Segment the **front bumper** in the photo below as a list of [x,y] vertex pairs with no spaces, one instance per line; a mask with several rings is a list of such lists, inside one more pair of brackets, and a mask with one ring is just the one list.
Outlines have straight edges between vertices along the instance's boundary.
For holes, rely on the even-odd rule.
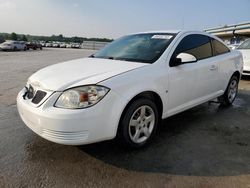
[[12,47],[10,46],[0,46],[0,49],[3,50],[12,50]]
[[53,106],[56,100],[60,94],[60,92],[56,92],[51,95],[41,106],[37,107],[32,106],[28,100],[24,100],[23,97],[25,90],[24,88],[17,96],[17,105],[18,111],[24,123],[33,131],[37,134],[46,139],[53,142],[61,144],[70,145],[79,145],[91,143],[114,138],[116,135],[117,128],[124,104],[120,96],[115,93],[111,91],[98,103],[90,108],[73,110],[57,108]]
[[[243,72],[242,75],[250,75],[250,61],[249,63],[245,63],[243,68]],[[246,66],[246,64],[247,64],[247,65]]]

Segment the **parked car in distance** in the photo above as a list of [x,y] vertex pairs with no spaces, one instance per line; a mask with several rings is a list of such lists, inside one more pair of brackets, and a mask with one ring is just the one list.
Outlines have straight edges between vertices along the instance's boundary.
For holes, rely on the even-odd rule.
[[51,43],[47,43],[46,42],[45,47],[52,47],[54,45]]
[[77,43],[73,45],[73,48],[80,48],[82,46],[78,43]]
[[158,32],[147,32],[128,35],[114,41],[101,50],[87,58],[70,61],[50,66],[35,73],[29,78],[26,85],[17,96],[17,105],[19,113],[23,121],[29,128],[42,137],[53,142],[70,145],[80,145],[112,139],[117,136],[127,146],[138,148],[143,146],[151,141],[156,132],[158,125],[161,120],[216,98],[222,105],[229,106],[233,103],[237,95],[239,82],[243,65],[241,52],[232,51],[218,38],[203,32],[179,31],[160,31]]
[[243,73],[241,74],[246,75],[250,75],[250,38],[248,39],[241,44],[237,49],[238,50],[242,53],[243,57],[243,62],[244,64],[243,69]]
[[66,47],[67,48],[71,48],[73,46],[71,44],[67,44]]
[[7,41],[1,44],[0,45],[0,49],[4,51],[15,51],[22,50],[26,51],[27,48],[24,42],[18,41]]
[[61,43],[60,46],[60,48],[66,48],[66,43]]
[[27,50],[31,49],[36,50],[38,49],[42,50],[42,45],[40,43],[32,42],[28,42],[26,43],[27,49]]
[[60,46],[60,44],[58,43],[53,43],[52,47],[57,48],[61,47]]
[[42,46],[42,47],[46,47],[46,43],[43,42],[39,44],[43,45]]
[[229,44],[228,47],[233,50],[237,49],[240,45],[241,44]]

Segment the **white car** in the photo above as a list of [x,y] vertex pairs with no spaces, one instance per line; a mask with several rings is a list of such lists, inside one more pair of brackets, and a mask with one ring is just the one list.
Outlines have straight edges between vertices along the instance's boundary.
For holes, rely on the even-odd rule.
[[51,47],[58,48],[60,47],[60,44],[58,43],[53,43],[53,46]]
[[51,43],[47,43],[46,42],[45,47],[52,47],[54,45]]
[[67,48],[71,48],[73,46],[71,44],[67,44],[66,47]]
[[61,43],[60,46],[60,48],[66,48],[66,43]]
[[229,44],[228,47],[233,50],[236,50],[238,48],[240,44]]
[[238,50],[242,53],[243,57],[244,66],[243,69],[243,73],[241,74],[246,75],[250,75],[250,39],[248,39],[242,43],[237,49]]
[[220,102],[226,105],[231,105],[237,96],[238,86],[243,64],[241,52],[232,51],[218,38],[202,32],[174,31],[165,32],[149,32],[130,35],[118,39],[90,57],[66,62],[50,66],[39,71],[32,75],[28,80],[26,87],[21,90],[17,97],[17,105],[19,113],[23,121],[29,128],[42,137],[53,142],[69,145],[81,145],[111,139],[117,136],[127,145],[133,147],[140,147],[146,144],[152,139],[161,120],[168,117],[218,97]]
[[7,41],[1,44],[0,45],[0,49],[4,51],[11,50],[13,51],[22,50],[26,51],[27,49],[27,48],[24,42],[16,41]]

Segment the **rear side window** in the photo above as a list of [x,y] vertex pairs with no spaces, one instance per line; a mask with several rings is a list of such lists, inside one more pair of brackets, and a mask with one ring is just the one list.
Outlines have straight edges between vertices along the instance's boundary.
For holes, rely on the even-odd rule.
[[212,50],[210,40],[208,36],[197,34],[194,34],[184,37],[177,47],[175,52],[174,55],[177,55],[181,53],[185,53],[190,54],[196,57],[197,60],[199,60],[211,57],[212,55]]
[[213,49],[213,54],[214,56],[224,54],[230,52],[229,48],[219,41],[215,39],[211,38],[211,41]]

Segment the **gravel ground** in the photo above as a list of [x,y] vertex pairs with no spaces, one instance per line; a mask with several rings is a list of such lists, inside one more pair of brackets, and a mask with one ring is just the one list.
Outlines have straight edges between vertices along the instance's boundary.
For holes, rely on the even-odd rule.
[[20,119],[17,112],[15,99],[18,92],[24,85],[32,73],[43,67],[63,61],[85,57],[94,51],[71,49],[45,49],[41,51],[15,52],[0,52],[0,157],[0,187],[130,187],[201,187],[250,188],[250,78],[245,77],[240,83],[239,95],[233,106],[229,108],[224,108],[214,103],[206,103],[185,112],[164,120],[152,144],[140,150],[129,150],[122,147],[115,140],[84,146],[65,146],[52,143],[41,138],[28,129]]

